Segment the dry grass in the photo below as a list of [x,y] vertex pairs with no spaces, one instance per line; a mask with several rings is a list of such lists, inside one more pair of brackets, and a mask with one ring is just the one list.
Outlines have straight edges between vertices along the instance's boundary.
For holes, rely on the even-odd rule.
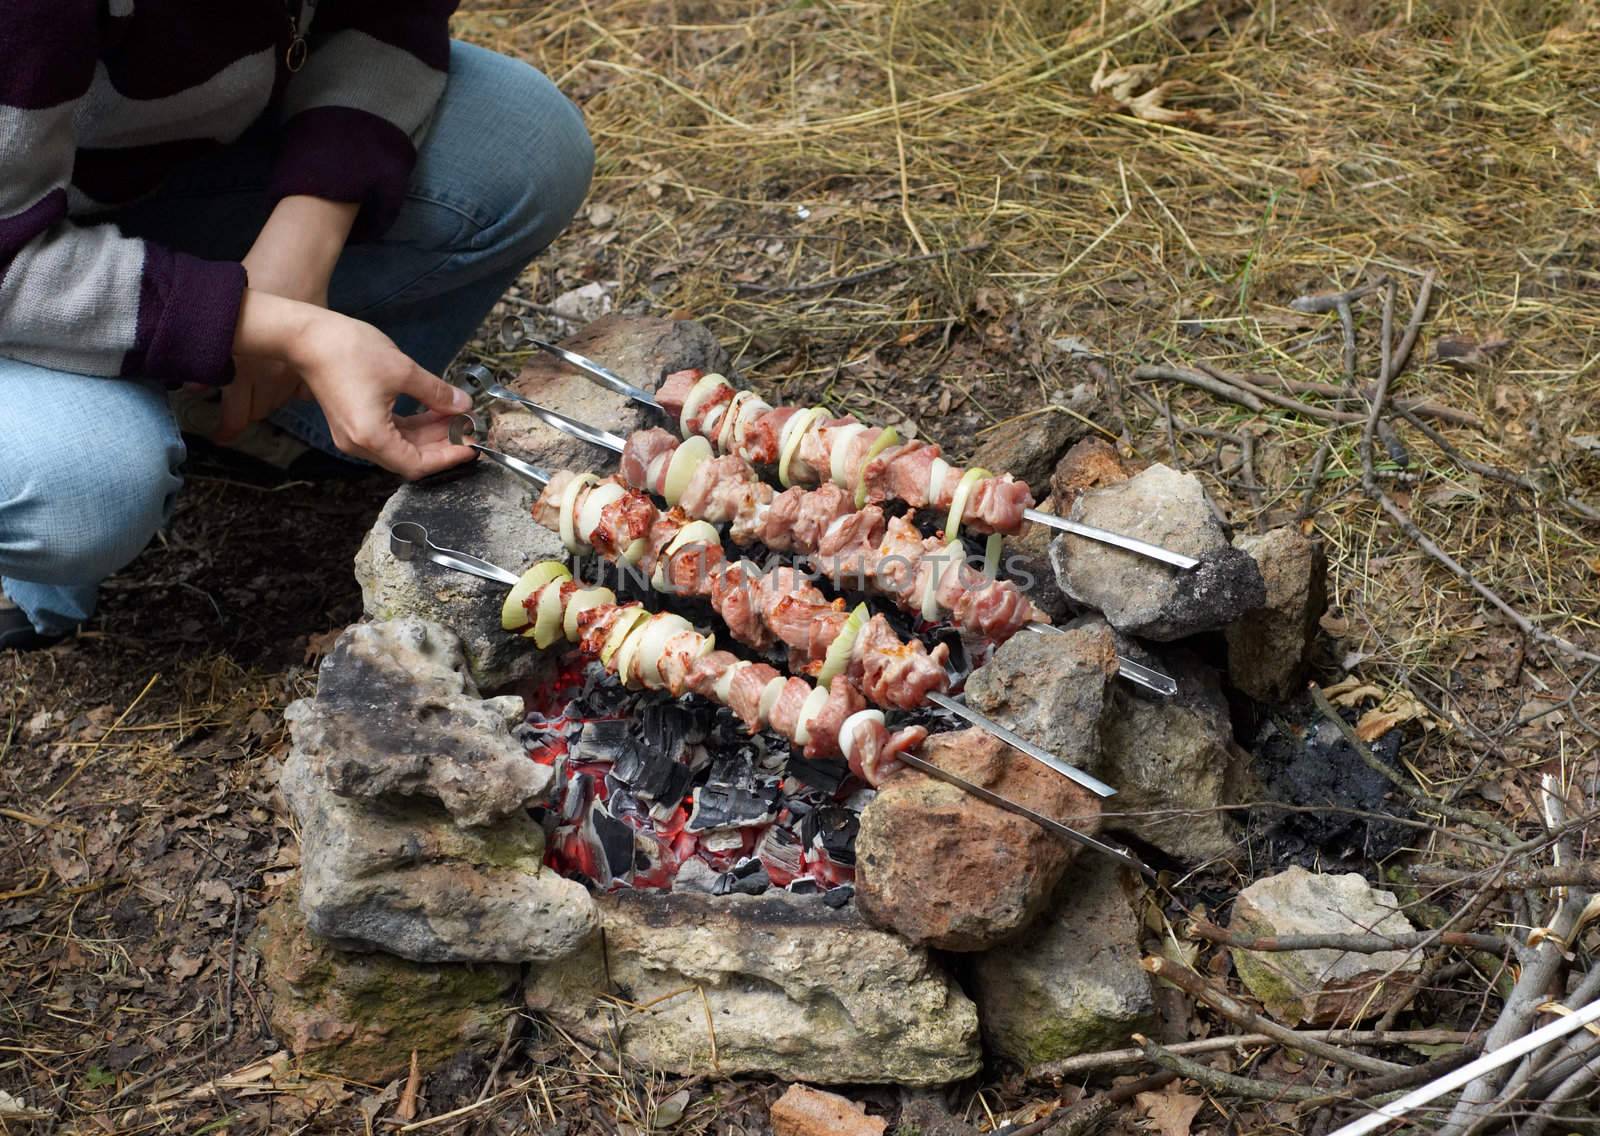
[[[1143,457],[1195,467],[1240,528],[1283,523],[1297,512],[1318,447],[1329,446],[1316,523],[1333,556],[1335,600],[1352,624],[1340,646],[1390,683],[1424,682],[1436,700],[1479,677],[1473,656],[1514,653],[1501,618],[1396,530],[1360,491],[1359,426],[1334,427],[1285,410],[1255,414],[1193,390],[1143,385],[1144,400],[1119,390],[1139,362],[1204,362],[1238,373],[1343,384],[1338,318],[1291,312],[1289,299],[1390,273],[1401,281],[1399,326],[1423,271],[1439,274],[1427,328],[1395,395],[1430,399],[1479,417],[1485,429],[1445,426],[1446,439],[1464,456],[1532,479],[1535,493],[1469,471],[1408,425],[1399,425],[1412,467],[1379,466],[1423,529],[1512,605],[1552,633],[1593,644],[1600,607],[1600,528],[1561,500],[1600,500],[1600,456],[1573,439],[1600,432],[1600,137],[1600,21],[1585,4],[1368,4],[811,2],[762,5],[617,1],[571,7],[468,5],[464,33],[546,67],[584,106],[597,142],[599,226],[579,224],[572,255],[534,281],[551,295],[586,279],[615,279],[617,303],[696,315],[726,339],[752,380],[792,400],[820,400],[879,421],[903,421],[959,452],[993,427],[1094,380],[1078,350],[1099,352],[1109,370],[1101,421]],[[1101,62],[1160,65],[1172,108],[1206,121],[1151,123],[1090,89]],[[1474,371],[1435,363],[1433,345],[1444,334],[1510,338],[1511,346]],[[1467,708],[1492,729],[1531,694],[1509,664]],[[1226,443],[1180,433],[1176,455],[1154,401],[1185,421],[1253,437],[1252,471]],[[1364,383],[1376,378],[1379,297],[1356,304]],[[1538,657],[1539,681],[1564,698],[1574,673]],[[1365,412],[1365,403],[1309,395],[1310,403]],[[837,288],[825,282],[887,265],[868,280]]]
[[[1328,447],[1313,523],[1328,543],[1342,633],[1335,657],[1387,690],[1410,684],[1451,718],[1506,743],[1472,748],[1458,732],[1411,756],[1430,791],[1476,789],[1524,822],[1535,771],[1594,778],[1593,701],[1568,659],[1533,650],[1460,581],[1422,554],[1361,491],[1360,431],[1274,410],[1256,414],[1189,388],[1131,381],[1135,365],[1161,362],[1343,385],[1338,319],[1292,312],[1292,297],[1390,274],[1400,281],[1402,313],[1425,269],[1439,276],[1430,321],[1395,395],[1427,398],[1479,417],[1485,428],[1441,427],[1460,454],[1533,480],[1533,492],[1472,472],[1404,423],[1410,470],[1380,460],[1384,483],[1441,546],[1541,628],[1592,647],[1600,642],[1600,526],[1561,502],[1600,504],[1600,455],[1581,440],[1600,431],[1600,21],[1583,2],[1308,3],[890,0],[695,3],[666,0],[591,0],[569,5],[467,3],[461,34],[539,64],[585,107],[600,157],[590,212],[527,277],[523,306],[593,281],[614,281],[618,307],[695,315],[711,326],[767,391],[909,426],[957,451],[1081,386],[1097,397],[1096,421],[1138,456],[1195,468],[1240,529],[1291,521],[1318,449]],[[233,1106],[124,1114],[158,1085],[183,1091],[260,1054],[255,1010],[240,1000],[237,1037],[220,1039],[230,932],[225,904],[187,898],[198,881],[221,878],[246,896],[245,933],[277,882],[280,830],[260,818],[281,733],[277,711],[309,680],[300,649],[355,602],[349,579],[314,602],[266,598],[273,582],[194,559],[233,518],[225,509],[148,554],[123,578],[99,637],[62,651],[0,662],[0,771],[10,813],[0,813],[7,915],[15,955],[0,964],[0,1023],[33,1022],[23,1043],[0,1047],[0,1081],[48,1107],[65,1129],[205,1127]],[[642,1129],[677,1083],[602,1076],[580,1058],[542,1056],[543,1037],[503,1081],[545,1078],[445,1131],[558,1110],[574,1132],[598,1131],[597,1107]],[[1180,122],[1150,122],[1090,87],[1103,58],[1108,68],[1158,64]],[[699,1086],[678,1132],[761,1132],[760,1090]],[[362,1130],[349,1097],[270,1115],[269,1129]],[[1474,371],[1433,361],[1443,334],[1509,337],[1511,346]],[[1028,1100],[1015,1084],[962,1094],[967,1118],[982,1125]],[[1376,375],[1378,300],[1356,305],[1363,377]],[[1171,421],[1253,438],[1250,463],[1230,443],[1167,427]],[[156,975],[146,991],[105,998],[105,975]],[[172,948],[205,957],[196,980],[169,982]],[[120,802],[114,842],[88,824]],[[272,501],[243,494],[224,502],[242,517]],[[1363,411],[1362,401],[1301,395],[1313,405]],[[81,762],[84,772],[48,809],[46,799]],[[236,667],[243,639],[259,649]]]

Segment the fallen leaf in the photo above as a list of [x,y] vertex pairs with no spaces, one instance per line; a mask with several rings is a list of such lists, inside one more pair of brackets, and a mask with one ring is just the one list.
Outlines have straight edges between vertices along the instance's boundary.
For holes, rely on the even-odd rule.
[[1435,342],[1434,357],[1437,362],[1464,370],[1477,370],[1489,364],[1495,356],[1510,346],[1512,340],[1498,333],[1490,333],[1480,340],[1470,335],[1444,336]]
[[166,959],[173,978],[180,982],[185,981],[195,976],[199,972],[205,961],[204,957],[190,957],[175,948]]
[[1428,718],[1428,711],[1415,697],[1404,691],[1395,691],[1377,707],[1365,713],[1357,722],[1355,727],[1356,735],[1369,744],[1404,722]]
[[666,1098],[656,1105],[651,1118],[651,1127],[655,1129],[669,1128],[682,1119],[690,1100],[690,1092],[686,1089],[681,1089]]
[[[1165,105],[1169,95],[1180,91],[1196,89],[1194,85],[1183,80],[1154,81],[1165,71],[1165,63],[1136,64],[1108,70],[1109,55],[1102,55],[1100,63],[1090,82],[1090,92],[1108,101],[1117,109],[1129,113],[1142,120],[1166,124],[1183,123],[1207,124],[1215,120],[1214,112],[1203,108],[1176,109]],[[1148,84],[1150,89],[1137,93]]]
[[1192,1120],[1204,1103],[1204,1098],[1182,1092],[1176,1082],[1171,1082],[1160,1092],[1146,1092],[1138,1094],[1135,1099],[1137,1103],[1160,1136],[1190,1136]]

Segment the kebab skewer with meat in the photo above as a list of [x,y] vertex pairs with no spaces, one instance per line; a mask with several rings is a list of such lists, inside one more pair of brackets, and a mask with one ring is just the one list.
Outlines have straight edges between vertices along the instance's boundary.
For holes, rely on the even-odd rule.
[[643,492],[624,486],[619,479],[557,471],[533,507],[533,518],[559,534],[574,555],[590,551],[619,564],[636,564],[658,591],[706,598],[736,639],[762,651],[781,641],[790,651],[791,669],[814,673],[825,687],[837,675],[845,675],[873,704],[902,709],[921,707],[932,692],[944,693],[949,684],[944,664],[949,648],[941,644],[930,651],[919,641],[903,642],[881,614],[869,616],[864,605],[847,612],[842,601],[828,601],[798,569],[783,567],[764,572],[747,562],[728,562],[717,530],[705,521],[692,520],[679,508],[661,512]]
[[752,734],[768,727],[793,741],[809,758],[844,757],[852,771],[874,786],[896,766],[896,755],[918,746],[927,735],[926,728],[914,725],[890,732],[881,710],[869,709],[858,689],[841,673],[818,687],[802,678],[786,676],[765,663],[746,661],[716,647],[713,636],[698,633],[686,618],[671,612],[650,613],[637,603],[620,603],[609,588],[578,585],[564,565],[551,561],[533,566],[510,591],[502,610],[502,626],[532,638],[537,646],[548,647],[564,637],[633,689],[666,690],[676,698],[690,691],[729,707]]
[[1031,622],[1047,621],[1013,582],[994,578],[969,566],[962,544],[924,536],[906,517],[888,517],[876,503],[858,507],[847,491],[832,483],[810,490],[795,486],[780,492],[762,481],[750,462],[732,453],[713,458],[709,443],[697,436],[682,443],[665,430],[654,428],[631,433],[621,455],[620,474],[631,487],[648,491],[695,518],[729,526],[729,538],[740,547],[760,543],[775,551],[806,553],[810,567],[838,586],[885,595],[906,611],[931,622],[946,617],[959,629],[998,644]]
[[511,586],[502,608],[502,623],[508,630],[519,630],[541,648],[567,638],[630,686],[665,690],[676,696],[691,690],[730,707],[749,729],[772,728],[803,747],[808,756],[841,756],[867,783],[876,784],[900,762],[1031,821],[1062,837],[1110,856],[1150,877],[1150,870],[1131,855],[921,758],[912,751],[927,735],[918,725],[890,732],[880,711],[863,708],[859,693],[839,677],[820,693],[802,679],[786,678],[766,664],[745,661],[715,649],[715,643],[675,613],[647,613],[638,603],[619,604],[609,588],[578,588],[564,564],[546,561],[519,576],[473,555],[433,544],[421,524],[399,519],[390,526],[389,552],[402,562],[421,557],[446,568]]

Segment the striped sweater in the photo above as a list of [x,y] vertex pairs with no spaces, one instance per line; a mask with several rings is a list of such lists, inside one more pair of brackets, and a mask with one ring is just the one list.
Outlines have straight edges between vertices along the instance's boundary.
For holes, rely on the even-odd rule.
[[361,204],[354,239],[379,234],[394,220],[415,160],[415,147],[444,88],[449,56],[448,22],[455,0],[0,0],[0,355],[77,373],[217,384],[232,378],[231,346],[246,279],[242,264],[210,261],[120,234],[109,211],[153,192],[174,167],[236,139],[270,111],[280,148],[271,188],[274,197],[301,194]]

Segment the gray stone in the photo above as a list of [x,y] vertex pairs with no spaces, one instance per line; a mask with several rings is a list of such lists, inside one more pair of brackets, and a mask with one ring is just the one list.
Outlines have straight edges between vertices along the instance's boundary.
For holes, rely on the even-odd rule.
[[523,719],[523,701],[515,696],[484,700],[468,675],[459,639],[445,628],[415,616],[390,621],[355,625],[345,630],[321,665],[315,699],[298,701],[289,709],[294,746],[316,781],[339,796],[369,798],[423,798],[443,804],[456,824],[484,826],[519,813],[545,796],[554,774],[551,768],[533,763],[509,730]]
[[481,700],[466,675],[458,641],[447,630],[413,617],[387,624],[359,625],[347,630],[323,665],[317,698],[293,702],[286,712],[293,743],[279,785],[301,828],[302,904],[310,930],[342,948],[382,950],[415,961],[510,962],[553,959],[576,950],[597,924],[593,901],[582,886],[542,869],[543,832],[525,810],[546,792],[552,772],[531,761],[509,732],[506,719],[521,716],[519,698]]
[[297,905],[287,896],[264,909],[255,939],[271,1000],[270,1022],[274,1034],[306,1068],[378,1085],[407,1071],[414,1051],[421,1069],[430,1070],[445,1063],[462,1050],[492,1051],[504,1033],[504,1020],[514,1007],[510,995],[521,973],[518,965],[420,964],[382,954],[344,952],[309,933]]
[[1065,533],[1051,545],[1051,558],[1061,589],[1072,599],[1100,610],[1117,630],[1165,642],[1222,626],[1265,603],[1265,587],[1253,558],[1230,545],[1197,478],[1157,464],[1122,482],[1083,491],[1072,505],[1070,519],[1137,538],[1202,560],[1197,568],[1185,572],[1112,546]]
[[989,1050],[1026,1067],[1083,1053],[1123,1047],[1134,1032],[1151,1030],[1157,1018],[1150,978],[1140,965],[1140,925],[1128,898],[1137,886],[1130,873],[1105,857],[1083,856],[1072,866],[1057,888],[1054,907],[1021,941],[978,957],[971,973],[982,1031]]
[[[1384,1013],[1403,992],[1409,978],[1421,968],[1421,957],[1417,952],[1389,951],[1367,954],[1329,948],[1297,951],[1263,952],[1229,948],[1237,974],[1272,1016],[1291,1025],[1305,1023],[1349,1025]],[[1393,892],[1374,889],[1358,873],[1323,875],[1297,866],[1253,883],[1236,896],[1229,929],[1251,937],[1303,934],[1407,934],[1414,930]]]
[[389,531],[394,522],[406,520],[422,524],[435,544],[474,555],[519,575],[539,560],[568,558],[559,536],[531,520],[532,488],[482,461],[452,480],[429,484],[407,483],[391,496],[355,557],[355,574],[362,591],[365,614],[375,621],[415,614],[449,628],[460,637],[472,677],[481,689],[496,689],[518,680],[545,674],[553,661],[528,640],[501,630],[500,612],[507,586],[442,567],[419,557],[402,562],[389,551]]
[[[612,314],[598,319],[561,345],[602,364],[642,390],[653,391],[667,374],[692,367],[732,376],[729,358],[709,330],[696,321],[677,321],[659,317]],[[623,435],[650,426],[674,427],[662,414],[631,401],[557,359],[535,351],[517,377],[506,384],[528,398],[591,424]],[[502,404],[493,406],[490,444],[552,470],[563,469],[609,471],[617,465],[616,455],[547,426],[532,415]]]
[[956,1081],[977,1072],[980,1061],[975,1007],[925,951],[892,934],[868,928],[852,905],[834,911],[812,897],[776,892],[758,897],[623,893],[600,897],[605,934],[579,955],[533,971],[527,986],[528,1007],[546,1014],[582,1041],[650,1068],[683,1074],[761,1074],[816,1083],[889,1082],[919,1085]]
[[1260,535],[1241,535],[1233,542],[1256,561],[1266,587],[1265,607],[1246,613],[1226,628],[1229,676],[1233,687],[1262,702],[1288,701],[1302,690],[1310,650],[1326,605],[1326,559],[1321,543],[1311,540],[1293,526],[1285,526]]
[[1119,790],[1107,807],[1107,829],[1134,836],[1191,865],[1234,856],[1239,849],[1237,826],[1221,809],[1241,802],[1248,779],[1248,755],[1234,742],[1227,704],[1218,673],[1182,650],[1160,654],[1152,663],[1178,681],[1179,691],[1168,699],[1150,695],[1119,682],[1108,697],[1101,733],[1103,759],[1098,774]]
[[1102,621],[1093,620],[1057,633],[1020,632],[997,648],[989,660],[968,677],[963,694],[968,704],[1015,730],[1029,740],[1070,763],[1093,772],[1101,765],[1099,724],[1105,703],[1108,676],[1116,673],[1116,644],[1110,628]]

